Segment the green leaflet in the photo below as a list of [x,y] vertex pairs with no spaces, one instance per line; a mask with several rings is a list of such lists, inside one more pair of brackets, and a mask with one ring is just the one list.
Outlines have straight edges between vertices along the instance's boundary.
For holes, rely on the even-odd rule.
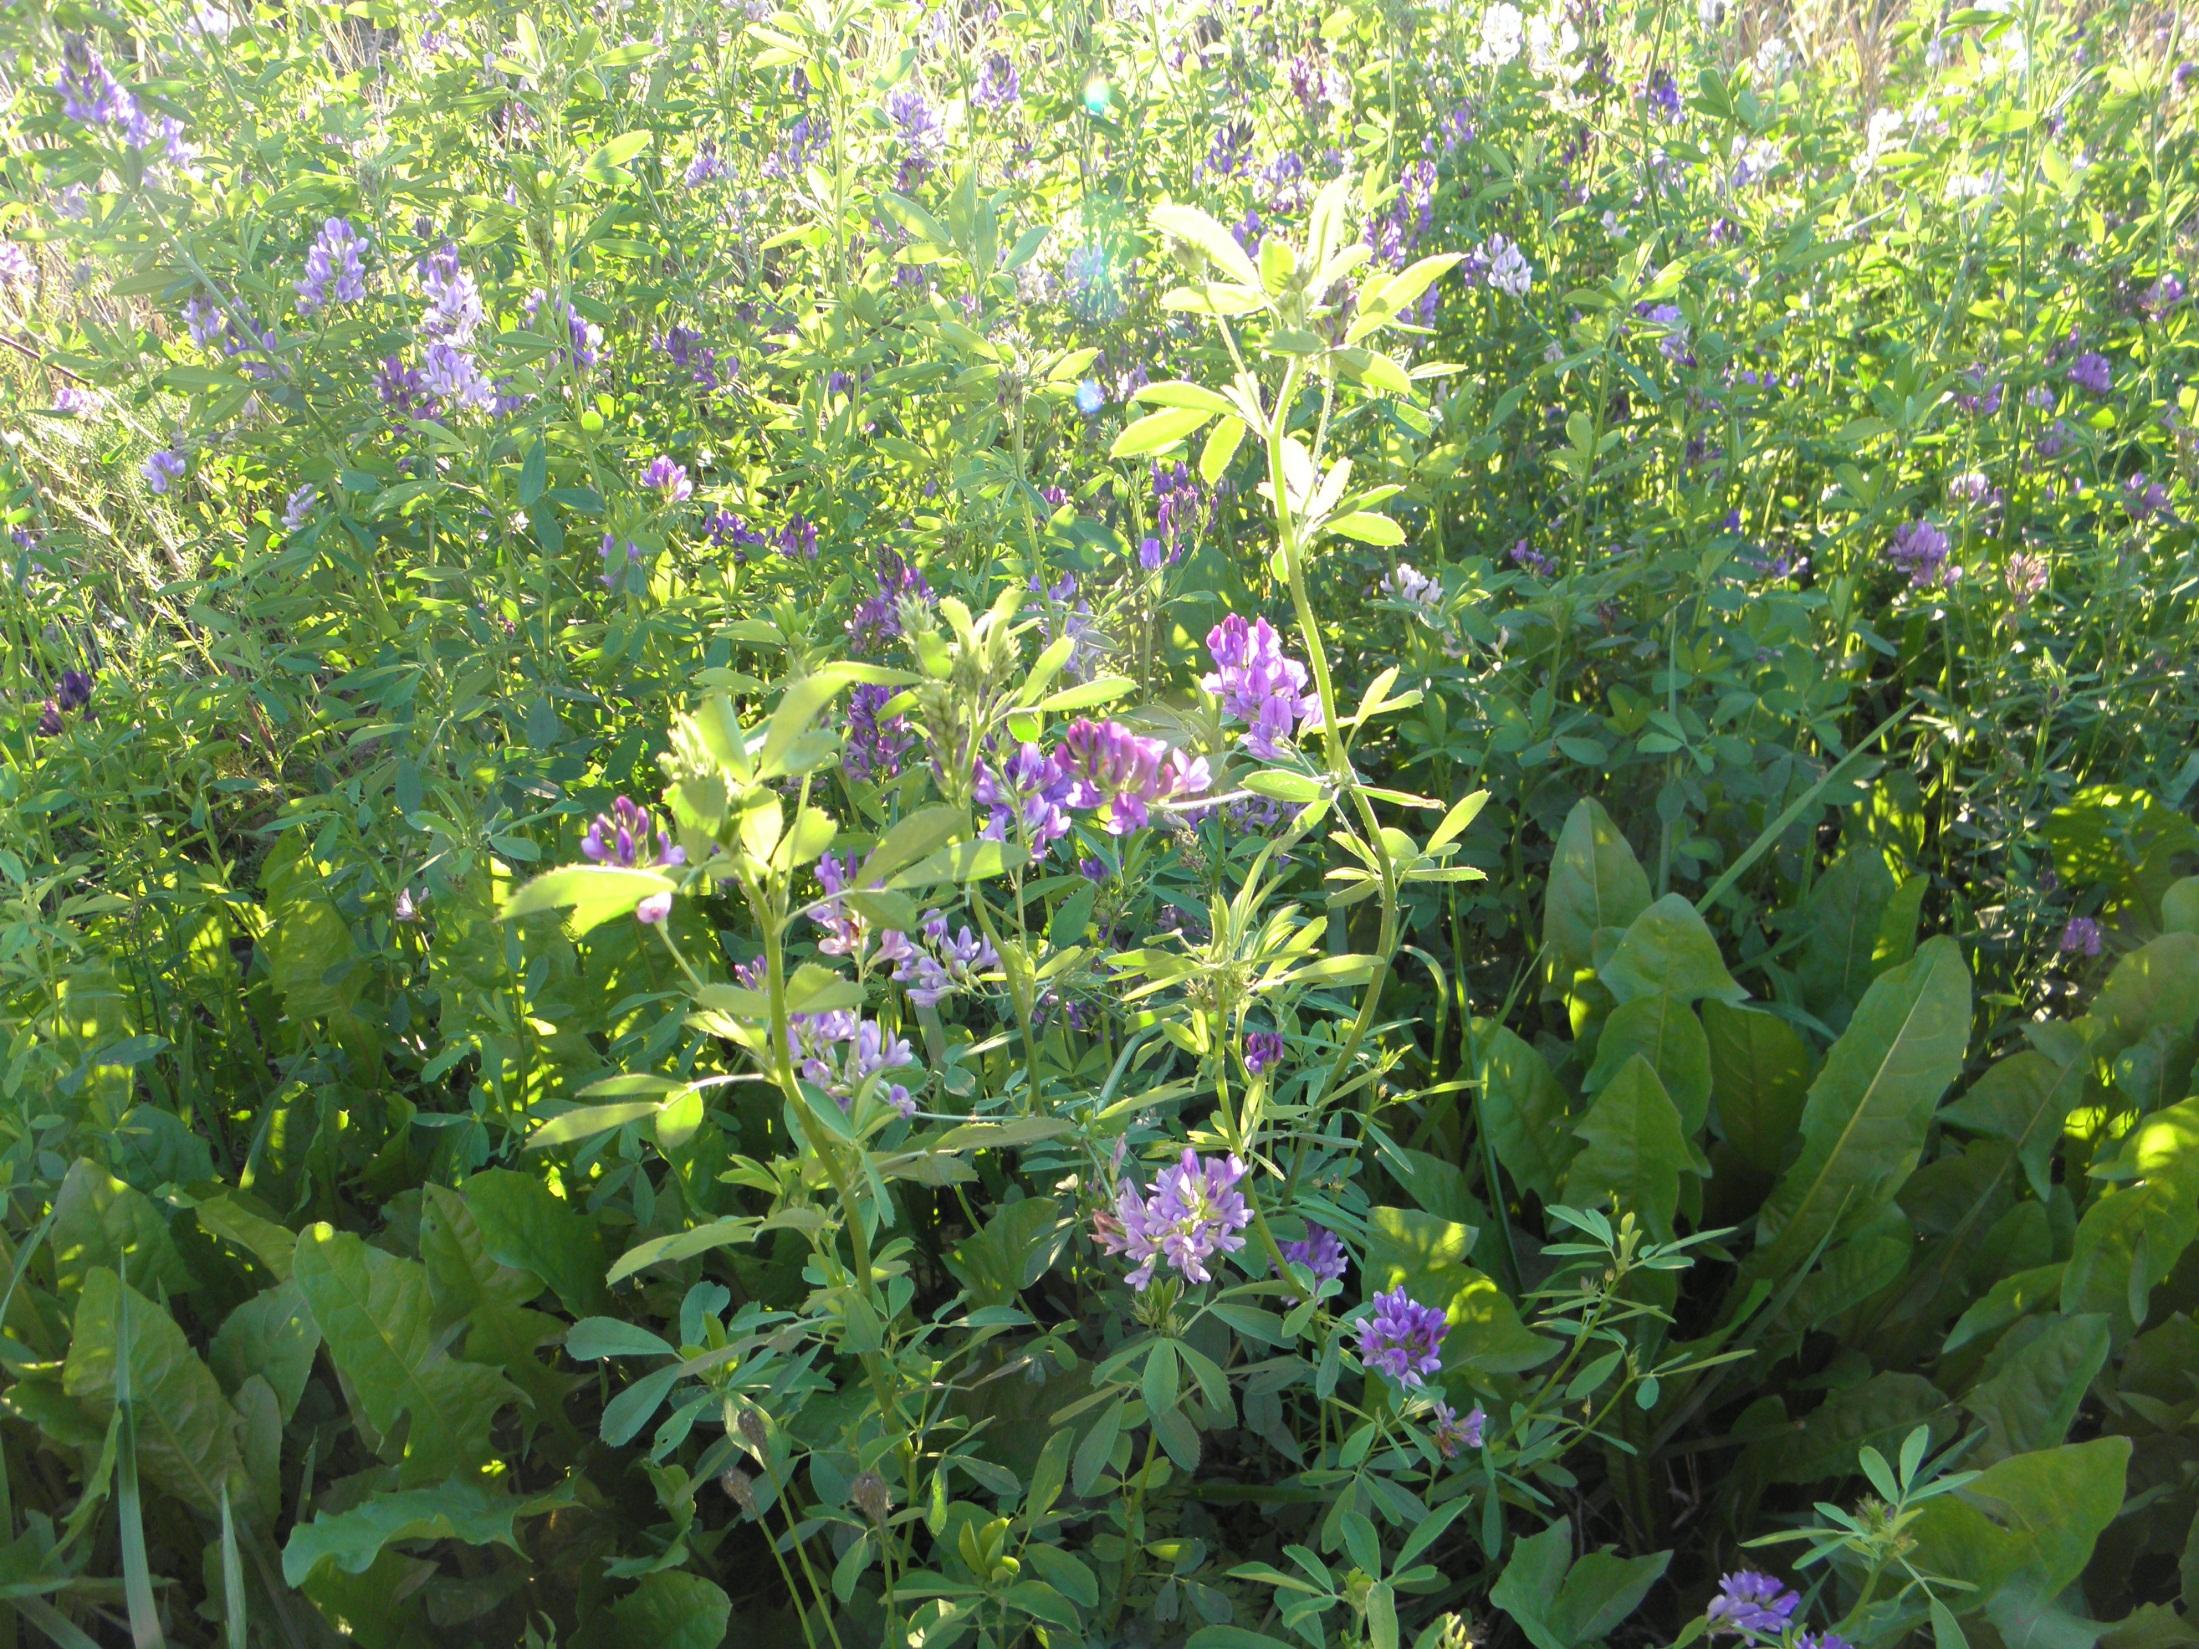
[[1631,1057],[1573,1130],[1585,1143],[1567,1170],[1561,1200],[1577,1207],[1607,1208],[1614,1200],[1619,1211],[1636,1213],[1654,1237],[1668,1241],[1674,1234],[1681,1173],[1694,1167],[1679,1115],[1647,1060],[1638,1054]]
[[296,1412],[321,1343],[320,1334],[301,1292],[294,1283],[284,1283],[246,1300],[233,1310],[214,1336],[209,1352],[209,1364],[228,1390],[235,1393],[249,1377],[263,1377],[280,1403],[281,1418],[287,1423]]
[[1663,1576],[1672,1553],[1622,1558],[1607,1552],[1591,1552],[1573,1561],[1570,1520],[1561,1519],[1536,1535],[1517,1541],[1503,1573],[1490,1593],[1490,1602],[1507,1614],[1536,1649],[1570,1649],[1599,1641],[1630,1617],[1650,1588]]
[[455,1479],[435,1486],[379,1494],[350,1509],[335,1514],[323,1513],[293,1528],[282,1552],[283,1577],[290,1586],[305,1586],[324,1564],[352,1574],[364,1574],[387,1545],[408,1540],[457,1540],[474,1546],[499,1544],[518,1551],[517,1521],[575,1504],[572,1484],[525,1499],[494,1492],[475,1481]]
[[88,1404],[103,1420],[115,1407],[119,1346],[128,1336],[128,1391],[136,1425],[136,1460],[144,1479],[211,1515],[218,1512],[223,1486],[241,1478],[242,1461],[234,1435],[235,1414],[214,1375],[167,1311],[101,1266],[85,1275],[62,1379],[66,1395]]
[[1571,811],[1557,841],[1546,890],[1542,936],[1544,946],[1568,975],[1591,965],[1594,933],[1601,928],[1625,928],[1651,904],[1650,882],[1632,850],[1606,811],[1595,800],[1583,798]]
[[[358,1237],[319,1223],[300,1234],[293,1274],[336,1365],[345,1376],[368,1423],[384,1436],[384,1452],[399,1459],[401,1480],[413,1485],[485,1463],[495,1452],[489,1428],[497,1411],[519,1394],[496,1369],[453,1359],[444,1347],[449,1335],[435,1333],[427,1273],[422,1265],[375,1250]],[[390,1436],[400,1420],[410,1421],[400,1449]]]
[[1954,940],[1942,936],[1925,944],[1912,961],[1874,981],[1810,1088],[1802,1119],[1800,1154],[1780,1178],[1759,1214],[1756,1249],[1743,1269],[1744,1278],[1780,1275],[1798,1265],[1821,1241],[1855,1229],[1896,1194],[1921,1155],[1934,1107],[1959,1070],[1969,1032],[1970,980]]

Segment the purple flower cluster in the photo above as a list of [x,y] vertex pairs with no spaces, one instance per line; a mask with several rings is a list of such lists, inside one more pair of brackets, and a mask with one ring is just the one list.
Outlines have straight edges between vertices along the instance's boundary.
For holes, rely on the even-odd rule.
[[[564,323],[565,343],[559,354],[577,370],[593,368],[603,359],[603,334],[600,328],[590,321],[568,300],[561,305]],[[531,291],[522,306],[523,320],[528,327],[534,327],[542,309],[549,301],[548,294],[540,287]]]
[[2111,392],[2113,379],[2111,363],[2105,355],[2095,351],[2088,351],[2079,355],[2068,370],[2068,380],[2090,394],[2103,396]]
[[1202,680],[1203,688],[1221,699],[1224,713],[1246,724],[1245,745],[1263,759],[1276,759],[1280,754],[1277,742],[1310,725],[1319,716],[1319,696],[1307,693],[1309,675],[1305,665],[1283,654],[1280,637],[1264,617],[1250,623],[1233,613],[1210,631],[1206,644],[1216,669]]
[[280,523],[286,532],[296,532],[306,524],[318,500],[317,490],[312,483],[304,483],[289,495]]
[[1909,578],[1912,588],[1932,588],[1950,586],[1960,578],[1960,569],[1948,563],[1950,543],[1947,534],[1927,519],[1904,522],[1894,533],[1885,551],[1886,559]]
[[1051,760],[1060,777],[1067,780],[1066,805],[1081,810],[1098,810],[1104,830],[1117,836],[1147,826],[1152,804],[1204,794],[1210,783],[1204,758],[1190,758],[1158,739],[1142,737],[1119,723],[1081,718],[1067,727]]
[[902,602],[912,600],[931,601],[933,593],[919,569],[899,554],[888,550],[880,555],[875,570],[876,583],[873,592],[860,603],[845,626],[852,652],[864,656],[875,654],[903,633]]
[[181,450],[171,447],[156,450],[148,456],[141,467],[141,473],[149,489],[157,495],[166,494],[174,484],[182,480],[186,472],[187,462]]
[[1719,1591],[1706,1610],[1710,1634],[1735,1633],[1753,1636],[1759,1634],[1778,1636],[1787,1630],[1800,1604],[1800,1596],[1777,1578],[1761,1572],[1742,1570],[1722,1576]]
[[666,503],[680,503],[692,497],[694,489],[687,470],[668,455],[658,454],[640,475],[639,484],[645,489],[659,493]]
[[307,256],[304,277],[295,283],[297,311],[307,315],[316,314],[332,302],[340,305],[358,302],[365,298],[364,241],[348,220],[337,216],[326,219]]
[[1454,1459],[1462,1449],[1479,1449],[1485,1437],[1486,1412],[1478,1402],[1461,1418],[1446,1401],[1439,1399],[1433,1403],[1431,1437],[1443,1459]]
[[895,187],[905,194],[933,170],[945,147],[945,128],[939,114],[920,88],[913,85],[900,85],[887,95],[885,109],[900,155]]
[[[685,851],[673,842],[668,831],[655,828],[648,811],[622,794],[615,799],[611,812],[595,816],[581,845],[582,856],[595,864],[624,868],[683,865],[686,861]],[[650,841],[655,838],[654,853]]]
[[[790,1016],[787,1034],[788,1049],[802,1078],[831,1097],[845,1110],[850,1110],[857,1096],[881,1073],[913,1066],[916,1062],[908,1040],[888,1035],[878,1021],[866,1019],[851,1009]],[[916,1105],[906,1084],[888,1081],[878,1091],[904,1117],[914,1116]]]
[[933,1006],[949,994],[974,988],[979,974],[1000,967],[999,955],[991,943],[965,924],[951,933],[944,914],[936,910],[925,913],[919,930],[924,943],[921,948],[902,933],[891,931],[882,936],[879,958],[895,963],[893,978],[907,987],[909,997],[920,1005]]
[[903,759],[915,739],[902,715],[880,716],[881,709],[896,695],[891,687],[865,683],[856,687],[850,696],[842,758],[843,770],[854,780],[871,782],[899,775]]
[[972,94],[973,101],[986,110],[996,113],[1019,102],[1021,97],[1019,72],[1013,60],[1004,53],[995,52],[988,55]]
[[815,523],[799,512],[790,516],[777,535],[775,541],[779,553],[786,558],[796,560],[814,560],[818,553],[818,532]]
[[1178,1163],[1162,1171],[1146,1193],[1127,1181],[1119,1186],[1113,1211],[1094,1216],[1095,1237],[1105,1251],[1137,1262],[1127,1279],[1141,1293],[1152,1282],[1156,1266],[1164,1261],[1192,1284],[1212,1281],[1209,1263],[1217,1254],[1242,1249],[1245,1239],[1239,1234],[1252,1220],[1251,1208],[1238,1186],[1247,1169],[1236,1156],[1203,1160],[1187,1147]]
[[1038,745],[1024,741],[997,763],[979,762],[972,792],[977,804],[989,809],[989,820],[980,834],[995,841],[1008,842],[1011,823],[1034,856],[1042,856],[1072,828],[1068,807],[1071,785],[1069,775]]
[[2079,916],[2069,919],[2060,937],[2058,948],[2063,953],[2095,958],[2102,953],[2102,931],[2097,919]]
[[831,143],[831,124],[821,117],[804,114],[791,122],[784,132],[781,144],[762,164],[762,175],[768,179],[801,179],[811,163],[821,157]]
[[1285,1040],[1279,1033],[1268,1031],[1247,1032],[1243,1040],[1243,1059],[1248,1072],[1257,1075],[1280,1063],[1285,1053]]
[[420,261],[417,273],[426,303],[419,329],[422,340],[446,343],[461,348],[469,347],[486,317],[484,301],[474,277],[462,266],[456,245],[449,242]]
[[2123,485],[2124,506],[2133,520],[2143,522],[2167,509],[2169,497],[2166,487],[2158,481],[2149,481],[2143,473],[2127,477]]
[[1309,1222],[1305,1240],[1281,1242],[1278,1246],[1285,1260],[1292,1264],[1304,1266],[1319,1282],[1340,1282],[1347,1270],[1348,1258],[1340,1240],[1334,1233]]
[[749,527],[741,517],[721,507],[712,512],[704,524],[704,531],[712,545],[721,548],[732,545],[736,562],[745,562],[748,550],[762,548],[769,542],[763,533]]
[[37,270],[29,254],[19,242],[9,239],[0,239],[0,288],[15,286],[29,287],[35,283]]
[[1374,1297],[1371,1314],[1360,1323],[1358,1351],[1362,1362],[1370,1371],[1384,1372],[1408,1388],[1418,1387],[1441,1368],[1441,1347],[1448,1329],[1444,1310],[1419,1304],[1401,1286]]
[[95,680],[89,673],[71,668],[63,670],[57,681],[54,694],[44,701],[37,731],[42,737],[56,737],[63,729],[64,713],[84,710],[88,707]]

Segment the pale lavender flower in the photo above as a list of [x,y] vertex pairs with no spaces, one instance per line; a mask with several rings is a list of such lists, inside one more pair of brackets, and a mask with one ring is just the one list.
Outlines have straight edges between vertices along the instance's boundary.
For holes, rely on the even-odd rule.
[[1438,580],[1424,575],[1409,562],[1400,562],[1385,575],[1380,587],[1382,593],[1394,599],[1420,609],[1425,615],[1440,606],[1443,598],[1443,588]]
[[2024,608],[2047,586],[2050,568],[2044,558],[2035,554],[2024,552],[2011,556],[2004,571],[2004,584],[2019,608]]
[[642,488],[659,492],[667,503],[684,502],[693,495],[693,487],[687,470],[668,455],[660,454],[651,461],[639,478]]
[[317,490],[311,482],[301,485],[289,495],[281,520],[281,524],[287,532],[296,532],[306,524],[317,502]]
[[487,317],[482,297],[474,277],[461,266],[457,246],[449,242],[422,261],[419,272],[422,289],[428,301],[419,327],[422,339],[467,349]]
[[21,244],[13,240],[0,240],[0,288],[15,286],[29,287],[35,283],[37,271],[28,253]]
[[1723,1632],[1781,1634],[1787,1629],[1800,1603],[1799,1595],[1775,1577],[1759,1572],[1743,1570],[1722,1576],[1719,1592],[1705,1611],[1712,1634]]
[[1252,1221],[1251,1208],[1238,1186],[1247,1169],[1237,1157],[1203,1160],[1187,1147],[1177,1164],[1163,1170],[1145,1194],[1127,1180],[1119,1186],[1113,1211],[1094,1216],[1094,1235],[1104,1250],[1137,1262],[1126,1278],[1141,1293],[1152,1281],[1156,1266],[1164,1262],[1193,1284],[1212,1281],[1209,1263],[1217,1254],[1241,1250],[1245,1240],[1239,1233]]
[[71,417],[88,415],[96,409],[96,398],[91,392],[73,385],[62,385],[53,394],[53,409],[56,413]]
[[1005,54],[996,52],[989,55],[972,94],[973,99],[979,106],[996,113],[1019,102],[1021,97],[1019,72],[1013,60]]
[[1480,254],[1486,268],[1486,280],[1491,287],[1516,299],[1523,299],[1531,289],[1533,280],[1532,267],[1516,245],[1501,234],[1493,234],[1481,245]]
[[144,462],[141,472],[150,490],[156,494],[166,494],[172,486],[184,477],[187,466],[183,453],[174,447],[155,450]]
[[1426,1376],[1441,1370],[1441,1347],[1447,1331],[1446,1314],[1440,1309],[1419,1304],[1401,1286],[1374,1297],[1372,1313],[1360,1323],[1358,1351],[1362,1362],[1370,1371],[1384,1372],[1408,1388],[1423,1386]]
[[355,229],[344,217],[328,217],[307,254],[304,277],[295,283],[299,313],[313,315],[331,302],[346,304],[361,301],[366,295],[363,255],[365,244]]
[[1461,1449],[1479,1449],[1484,1441],[1486,1421],[1485,1409],[1478,1403],[1462,1417],[1457,1415],[1447,1402],[1439,1399],[1433,1403],[1431,1437],[1442,1457],[1448,1459],[1455,1458]]
[[65,37],[62,53],[62,71],[55,87],[67,118],[88,126],[123,125],[137,112],[134,100],[107,69],[100,54],[86,35],[76,34]]
[[[585,317],[574,304],[568,301],[561,305],[565,326],[565,345],[560,353],[577,369],[593,368],[602,360],[603,335],[601,329]],[[534,288],[522,305],[523,322],[532,329],[550,298],[542,288]]]
[[[788,1048],[803,1079],[832,1097],[844,1111],[851,1109],[855,1099],[883,1073],[916,1065],[912,1049],[907,1039],[888,1035],[880,1024],[848,1009],[790,1016],[787,1035]],[[913,1116],[916,1106],[907,1085],[889,1081],[879,1085],[877,1092],[904,1117]]]
[[454,342],[439,341],[428,344],[422,352],[419,370],[419,383],[435,401],[451,407],[489,408],[497,398],[495,391],[469,350]]
[[605,589],[616,590],[627,582],[630,573],[638,573],[645,565],[647,559],[638,545],[629,540],[620,540],[614,533],[606,532],[599,543],[599,555],[604,565],[598,581]]
[[1959,577],[1959,569],[1951,569],[1948,563],[1950,542],[1946,533],[1928,520],[1919,519],[1903,523],[1894,533],[1885,551],[1885,558],[1907,576],[1913,588],[1929,588],[1950,585]]
[[1309,676],[1305,665],[1283,654],[1280,637],[1264,617],[1250,623],[1233,613],[1208,633],[1207,646],[1216,668],[1201,682],[1205,690],[1221,698],[1224,713],[1246,724],[1245,745],[1258,756],[1272,760],[1280,755],[1277,739],[1287,739],[1319,717],[1319,696],[1307,692]]

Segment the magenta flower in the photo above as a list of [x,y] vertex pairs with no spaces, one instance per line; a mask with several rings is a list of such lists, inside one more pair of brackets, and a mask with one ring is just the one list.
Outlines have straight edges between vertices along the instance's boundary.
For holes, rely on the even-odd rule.
[[1409,1389],[1423,1385],[1426,1376],[1441,1369],[1441,1347],[1448,1329],[1445,1311],[1417,1303],[1402,1286],[1374,1296],[1372,1313],[1359,1324],[1359,1357],[1368,1370],[1386,1373]]
[[1099,810],[1104,829],[1117,836],[1146,826],[1150,821],[1150,804],[1205,793],[1210,783],[1204,758],[1190,759],[1160,740],[1139,736],[1118,722],[1078,719],[1065,732],[1051,760],[1059,776],[1069,781],[1067,806]]
[[1239,1233],[1252,1221],[1250,1206],[1237,1186],[1247,1169],[1237,1157],[1203,1160],[1187,1147],[1176,1164],[1162,1171],[1146,1194],[1126,1180],[1119,1188],[1113,1212],[1094,1216],[1095,1236],[1104,1250],[1138,1262],[1126,1279],[1141,1293],[1151,1283],[1156,1266],[1164,1261],[1191,1283],[1212,1281],[1208,1263],[1217,1253],[1241,1250],[1245,1240]]
[[1246,724],[1245,745],[1258,756],[1272,760],[1280,755],[1277,740],[1288,738],[1318,718],[1319,698],[1306,691],[1309,678],[1306,666],[1283,653],[1279,635],[1264,617],[1249,623],[1233,613],[1208,633],[1207,646],[1216,667],[1202,682],[1204,689],[1220,697],[1225,714]]

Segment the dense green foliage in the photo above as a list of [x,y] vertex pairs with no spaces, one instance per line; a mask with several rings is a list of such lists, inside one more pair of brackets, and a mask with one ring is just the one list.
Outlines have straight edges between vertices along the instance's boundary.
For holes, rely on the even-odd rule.
[[0,717],[0,1645],[1117,1646],[1749,1644],[2150,1649],[2199,1634],[2199,715],[2197,77],[2175,12],[1343,3],[521,7],[469,0],[238,11],[127,0],[0,11],[0,514],[8,533]]

